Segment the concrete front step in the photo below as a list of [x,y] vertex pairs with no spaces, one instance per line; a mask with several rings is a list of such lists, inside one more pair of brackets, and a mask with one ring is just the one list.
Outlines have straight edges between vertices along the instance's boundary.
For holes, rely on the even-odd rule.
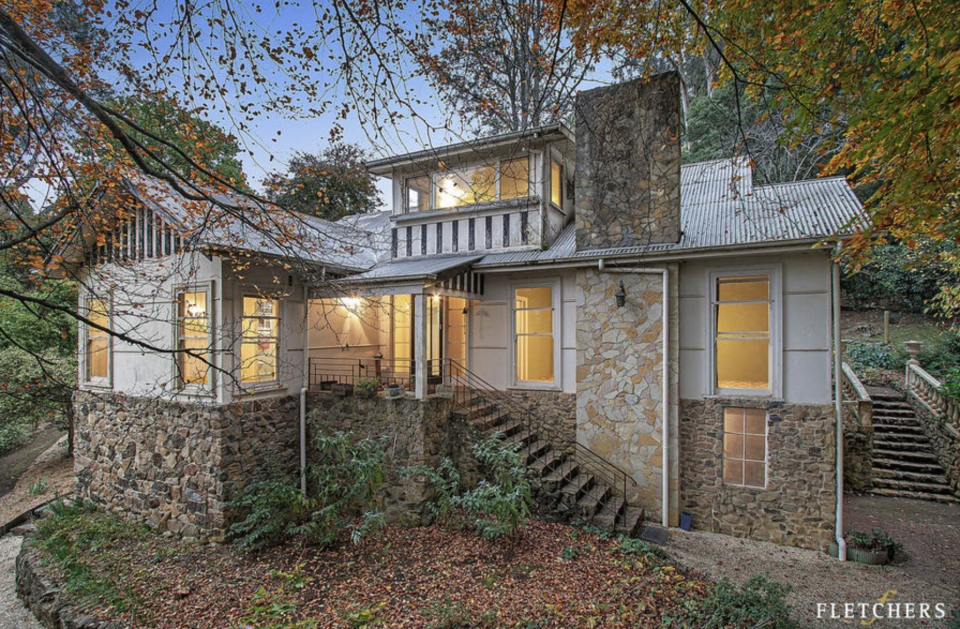
[[587,519],[593,519],[612,497],[612,493],[610,489],[606,484],[600,483],[596,483],[592,487],[581,496],[577,502],[577,507],[582,516]]
[[563,460],[563,454],[553,449],[549,449],[527,465],[528,469],[534,473],[538,478],[547,475],[558,466]]
[[914,453],[931,452],[929,441],[925,437],[922,441],[901,439],[875,439],[873,449],[883,451],[893,451]]
[[951,487],[948,484],[928,481],[919,481],[896,479],[891,478],[875,477],[873,483],[873,489],[886,489],[905,490],[919,493],[952,495]]
[[936,455],[928,451],[915,451],[881,448],[875,442],[873,451],[874,463],[876,466],[876,459],[885,459],[895,461],[900,461],[939,464]]
[[592,523],[599,528],[609,531],[614,531],[618,521],[621,517],[622,512],[625,510],[626,504],[624,498],[615,495],[608,499],[598,513],[592,518]]
[[954,504],[960,503],[960,499],[958,499],[954,496],[950,495],[932,494],[902,490],[890,489],[873,489],[868,492],[873,495],[914,499],[949,503]]
[[923,472],[884,468],[873,468],[872,472],[874,479],[890,479],[896,481],[910,481],[915,482],[940,484],[949,486],[948,480],[939,466],[930,466],[930,470]]
[[872,469],[876,472],[880,470],[885,470],[896,471],[903,470],[918,473],[939,475],[943,474],[943,470],[938,461],[936,462],[919,462],[905,461],[894,458],[877,458],[875,457],[872,462]]
[[896,423],[880,423],[875,420],[873,424],[874,434],[884,434],[888,433],[895,434],[918,434],[925,435],[922,426],[917,422],[916,424]]
[[631,537],[637,537],[641,532],[645,514],[643,509],[639,507],[628,507],[623,510],[614,530],[616,533]]

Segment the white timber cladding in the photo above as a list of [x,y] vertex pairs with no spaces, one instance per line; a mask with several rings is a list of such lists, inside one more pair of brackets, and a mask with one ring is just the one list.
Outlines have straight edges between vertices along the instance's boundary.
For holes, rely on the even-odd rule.
[[772,391],[742,392],[736,395],[779,399],[793,403],[828,404],[832,400],[831,387],[830,261],[827,252],[814,252],[775,256],[745,256],[740,259],[699,260],[683,263],[680,273],[680,398],[685,399],[698,399],[705,396],[724,393],[715,391],[713,373],[714,312],[711,303],[711,278],[738,269],[759,271],[779,268],[779,290],[771,282],[771,297],[781,305],[772,320],[771,338],[774,348],[773,365],[780,364],[778,381]]
[[[492,385],[503,390],[517,386],[527,389],[561,390],[568,393],[576,393],[576,273],[572,269],[549,273],[513,274],[491,274],[486,276],[484,300],[471,302],[468,322],[469,368]],[[516,286],[551,286],[554,290],[554,347],[556,353],[554,383],[516,383],[515,378],[513,292]]]
[[[111,299],[110,326],[113,331],[128,336],[130,340],[111,338],[110,368],[111,382],[81,382],[79,388],[101,390],[107,388],[126,395],[161,397],[208,404],[223,404],[255,396],[287,394],[302,387],[304,317],[303,286],[284,273],[278,276],[278,269],[253,266],[233,274],[229,263],[216,256],[208,257],[194,251],[157,259],[145,259],[132,265],[102,264],[93,271],[85,269],[81,282],[81,302],[106,295]],[[242,294],[274,294],[279,300],[281,326],[278,349],[278,381],[269,386],[241,386],[239,370]],[[178,336],[178,296],[184,289],[206,291],[209,296],[208,310],[211,329],[210,361],[213,365],[209,386],[178,387],[175,349]],[[85,373],[85,356],[80,352],[80,374]]]

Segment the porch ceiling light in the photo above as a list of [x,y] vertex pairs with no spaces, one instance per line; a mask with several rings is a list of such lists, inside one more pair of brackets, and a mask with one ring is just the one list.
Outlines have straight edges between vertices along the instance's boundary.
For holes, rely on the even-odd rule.
[[626,293],[623,281],[621,280],[619,283],[619,291],[615,294],[615,298],[618,309],[624,306],[626,302]]
[[346,297],[341,299],[341,303],[347,311],[354,315],[356,315],[358,312],[360,304],[360,299],[355,297]]

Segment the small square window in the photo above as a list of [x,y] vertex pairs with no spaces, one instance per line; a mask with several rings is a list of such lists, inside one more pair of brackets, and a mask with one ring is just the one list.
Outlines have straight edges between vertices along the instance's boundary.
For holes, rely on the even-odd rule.
[[724,408],[723,477],[725,484],[755,487],[766,487],[767,433],[767,412],[760,409]]

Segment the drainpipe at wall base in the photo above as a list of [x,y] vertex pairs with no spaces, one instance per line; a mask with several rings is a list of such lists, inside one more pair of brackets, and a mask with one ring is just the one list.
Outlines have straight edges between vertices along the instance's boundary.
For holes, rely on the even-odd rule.
[[[844,482],[843,465],[843,456],[842,397],[841,333],[840,326],[841,313],[840,294],[840,278],[839,265],[834,262],[832,266],[833,320],[834,370],[834,397],[836,432],[836,490],[837,494],[836,509],[835,537],[838,548],[838,558],[841,562],[846,560],[846,545],[843,535],[843,486]],[[838,245],[838,250],[842,245],[842,240]]]
[[309,293],[308,288],[304,284],[304,303],[302,365],[302,386],[300,393],[299,431],[300,461],[300,489],[302,497],[305,501],[307,494],[306,469],[306,455],[307,451],[306,440],[306,415],[307,395],[309,384]]
[[662,526],[669,527],[669,440],[670,436],[669,423],[669,327],[669,272],[667,268],[633,268],[623,269],[617,268],[607,269],[604,261],[601,257],[598,261],[598,271],[609,273],[640,274],[660,274],[662,278],[662,343],[663,349],[662,372],[662,438],[662,492],[661,518]]

